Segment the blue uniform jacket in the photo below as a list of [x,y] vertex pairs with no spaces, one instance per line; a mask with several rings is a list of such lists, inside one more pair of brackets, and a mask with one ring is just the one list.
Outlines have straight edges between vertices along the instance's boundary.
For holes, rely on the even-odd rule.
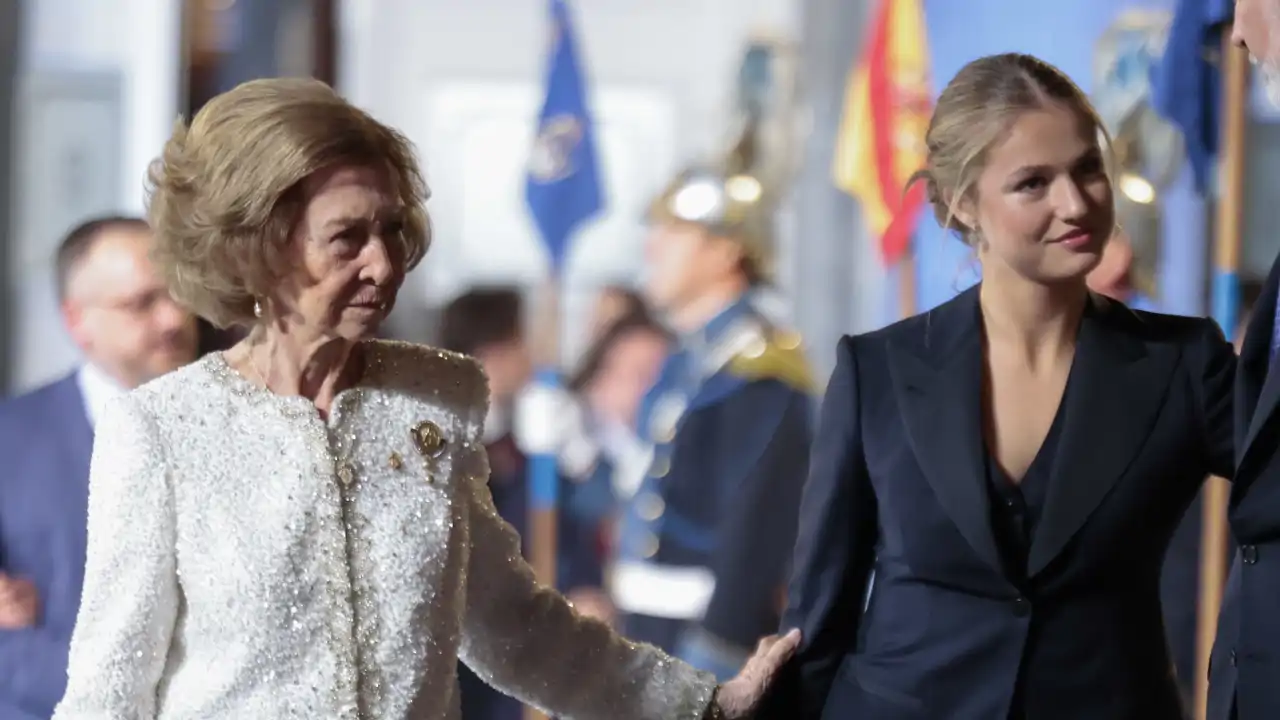
[[776,630],[807,463],[811,416],[810,378],[796,337],[770,326],[744,298],[713,320],[698,337],[687,338],[665,364],[659,379],[643,403],[638,428],[654,446],[652,469],[623,510],[612,590],[628,636],[657,645],[724,680],[738,672],[759,637]]

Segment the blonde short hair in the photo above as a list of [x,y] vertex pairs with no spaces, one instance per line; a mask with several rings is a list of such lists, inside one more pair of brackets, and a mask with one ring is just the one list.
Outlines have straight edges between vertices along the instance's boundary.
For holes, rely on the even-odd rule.
[[987,153],[1004,137],[1017,117],[1022,113],[1054,106],[1064,107],[1075,113],[1091,127],[1109,154],[1110,138],[1099,115],[1082,90],[1061,70],[1034,56],[1016,53],[1007,53],[978,58],[965,65],[948,84],[939,97],[926,134],[928,166],[914,174],[907,186],[923,181],[937,221],[944,228],[956,231],[966,243],[972,244],[976,228],[968,228],[957,219],[957,212],[962,202],[973,199],[977,179],[985,166]]
[[179,120],[160,157],[150,167],[148,213],[155,235],[152,257],[178,301],[220,328],[255,323],[255,302],[266,295],[285,269],[284,255],[303,209],[302,182],[320,170],[345,165],[385,167],[407,215],[400,240],[405,244],[406,270],[413,268],[427,251],[431,238],[430,223],[424,205],[430,194],[416,161],[412,144],[401,134],[348,103],[323,82],[307,79],[270,79],[247,82],[210,100],[188,125]]

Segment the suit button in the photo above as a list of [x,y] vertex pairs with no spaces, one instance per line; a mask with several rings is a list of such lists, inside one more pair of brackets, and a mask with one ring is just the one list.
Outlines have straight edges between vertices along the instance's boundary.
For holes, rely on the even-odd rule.
[[660,478],[664,477],[670,472],[670,462],[668,458],[664,457],[659,457],[654,462],[650,470],[650,477]]
[[1258,559],[1258,548],[1254,545],[1244,545],[1240,547],[1242,558],[1244,564],[1252,565],[1257,563]]
[[642,519],[650,522],[656,520],[661,517],[665,510],[665,504],[662,498],[653,493],[644,493],[638,500],[638,513]]
[[642,550],[642,556],[646,559],[651,559],[656,555],[660,547],[660,543],[657,537],[652,534],[647,534],[643,541]]
[[1233,648],[1229,654],[1229,662],[1232,667],[1237,667],[1237,656],[1236,652]]
[[1013,610],[1016,617],[1024,617],[1030,614],[1031,610],[1031,606],[1028,600],[1023,597],[1017,597],[1013,603]]

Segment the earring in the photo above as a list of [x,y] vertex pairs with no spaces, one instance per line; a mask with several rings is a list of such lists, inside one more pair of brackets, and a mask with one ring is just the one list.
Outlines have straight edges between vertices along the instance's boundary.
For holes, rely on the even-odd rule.
[[253,310],[255,318],[261,319],[263,315],[263,311],[261,301],[257,299],[254,300]]

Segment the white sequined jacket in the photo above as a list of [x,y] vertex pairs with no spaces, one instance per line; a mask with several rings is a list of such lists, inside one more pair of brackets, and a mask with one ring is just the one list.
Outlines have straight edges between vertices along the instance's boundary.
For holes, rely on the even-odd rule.
[[406,344],[369,341],[365,379],[337,397],[326,422],[306,399],[275,396],[243,379],[218,353],[134,391],[109,409],[98,425],[90,479],[89,545],[83,601],[71,646],[68,689],[55,720],[453,720],[459,716],[455,674],[459,657],[496,687],[562,718],[613,720],[691,720],[702,717],[715,687],[710,677],[575,614],[559,594],[539,586],[521,556],[517,535],[496,514],[486,483],[489,463],[479,440],[487,405],[487,384],[476,363],[462,356]]

